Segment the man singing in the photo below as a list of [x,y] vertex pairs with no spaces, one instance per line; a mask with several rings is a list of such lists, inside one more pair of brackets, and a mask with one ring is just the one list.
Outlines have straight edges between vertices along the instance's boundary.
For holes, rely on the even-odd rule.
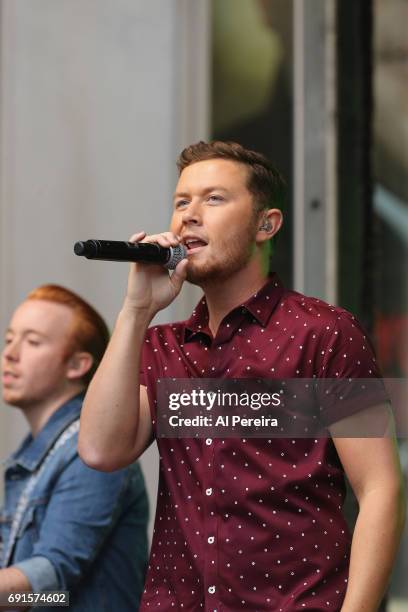
[[[28,595],[36,596],[45,591],[70,591],[70,611],[89,612],[107,610],[134,611],[141,597],[147,558],[147,498],[142,473],[138,465],[109,474],[98,472],[83,464],[77,453],[79,418],[84,392],[103,355],[109,336],[106,324],[97,312],[80,297],[67,289],[56,285],[46,285],[33,290],[14,313],[6,332],[2,361],[3,398],[6,403],[20,408],[30,427],[30,433],[5,465],[5,502],[0,517],[0,592],[3,603],[11,593],[19,592],[21,603],[33,601]],[[36,609],[59,610],[59,607],[43,607],[39,598]]]
[[[107,350],[87,394],[81,419],[80,454],[90,466],[107,471],[129,464],[143,452],[157,434],[157,380],[164,378],[319,378],[378,378],[379,374],[370,344],[356,320],[348,312],[284,288],[275,274],[269,275],[270,243],[282,225],[283,180],[266,158],[235,143],[201,142],[184,149],[178,161],[180,176],[174,198],[174,209],[169,232],[148,236],[142,232],[134,235],[131,240],[155,242],[164,247],[185,244],[187,255],[171,276],[160,266],[132,264],[125,301]],[[339,421],[347,425],[356,407],[338,413],[328,408],[320,417],[333,436],[317,438],[157,438],[161,460],[157,512],[149,568],[140,610],[233,611],[242,610],[284,612],[310,611],[375,612],[385,591],[404,521],[405,510],[398,456],[393,436],[378,438],[335,437]],[[148,327],[153,317],[176,298],[185,279],[203,288],[204,297],[186,322]],[[344,472],[349,479],[359,502],[359,513],[352,541],[341,512],[344,495]],[[357,409],[389,419],[385,398],[364,395]]]

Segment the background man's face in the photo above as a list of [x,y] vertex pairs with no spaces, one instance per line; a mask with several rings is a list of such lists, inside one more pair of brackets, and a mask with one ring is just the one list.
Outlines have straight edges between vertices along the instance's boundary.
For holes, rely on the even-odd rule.
[[187,270],[187,278],[190,282],[198,284],[230,277],[233,273],[242,269],[249,261],[254,251],[254,241],[258,225],[258,215],[254,214],[253,195],[248,191],[247,184],[248,170],[243,164],[223,159],[214,159],[195,163],[182,170],[176,189],[173,215],[170,230],[182,236],[183,242],[189,238],[197,238],[197,243],[187,243],[189,264]]
[[6,334],[1,364],[2,370],[3,398],[5,402],[22,408],[58,398],[67,389],[68,381],[66,377],[67,365],[66,352],[73,322],[73,313],[67,306],[41,300],[27,300],[18,307],[13,316]]

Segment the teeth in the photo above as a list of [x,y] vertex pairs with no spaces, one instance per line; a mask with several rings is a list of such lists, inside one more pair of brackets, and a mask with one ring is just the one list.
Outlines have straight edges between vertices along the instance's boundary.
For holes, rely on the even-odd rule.
[[194,244],[195,243],[199,242],[204,244],[204,241],[203,241],[199,239],[187,239],[186,241],[186,245]]

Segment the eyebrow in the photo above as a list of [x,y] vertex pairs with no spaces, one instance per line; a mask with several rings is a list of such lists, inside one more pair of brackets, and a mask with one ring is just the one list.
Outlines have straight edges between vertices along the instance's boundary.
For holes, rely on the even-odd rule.
[[[48,336],[44,333],[34,329],[28,328],[23,331],[23,335],[34,334],[38,335],[44,338],[48,338]],[[5,332],[6,334],[10,333],[13,334],[16,332],[11,328],[7,328]]]
[[[201,195],[205,195],[213,191],[222,191],[226,193],[228,193],[229,190],[224,187],[220,186],[211,186],[209,187],[204,189],[201,193]],[[173,197],[173,199],[175,199],[181,197],[189,197],[191,193],[187,192],[176,192]]]

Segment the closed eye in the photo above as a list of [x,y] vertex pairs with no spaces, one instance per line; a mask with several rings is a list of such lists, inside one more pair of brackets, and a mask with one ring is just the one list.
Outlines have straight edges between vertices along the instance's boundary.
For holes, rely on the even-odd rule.
[[30,334],[26,336],[26,341],[29,345],[34,347],[39,346],[42,344],[43,340],[43,338],[38,336],[39,335],[35,334],[30,333]]

